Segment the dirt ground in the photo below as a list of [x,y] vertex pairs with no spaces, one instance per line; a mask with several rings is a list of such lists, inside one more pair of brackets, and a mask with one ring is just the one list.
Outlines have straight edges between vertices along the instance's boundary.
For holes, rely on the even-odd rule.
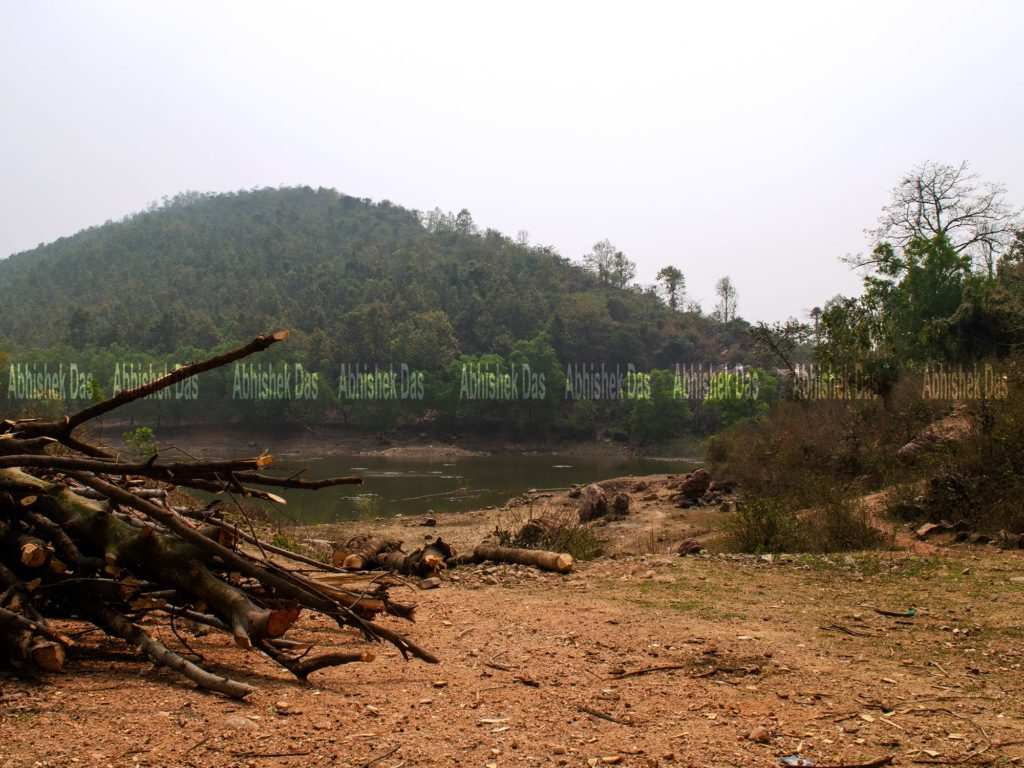
[[[126,663],[88,657],[70,662],[66,673],[35,684],[0,678],[0,766],[327,766],[389,768],[428,766],[768,766],[796,753],[822,766],[857,765],[892,755],[894,765],[997,765],[1024,762],[1024,554],[985,547],[937,547],[931,555],[897,552],[764,558],[722,555],[621,554],[635,545],[665,552],[678,538],[709,529],[715,510],[673,510],[656,498],[635,510],[635,520],[607,532],[630,545],[561,577],[518,567],[484,565],[452,570],[438,589],[399,588],[392,596],[417,603],[417,621],[383,620],[441,656],[440,665],[402,661],[393,648],[375,645],[375,661],[319,671],[305,687],[259,655],[238,650],[222,635],[179,632],[207,666],[259,687],[245,704],[198,692],[192,685],[133,656]],[[407,521],[380,522],[380,530],[398,530],[409,543],[438,534],[464,547],[513,509],[441,517],[432,529]],[[320,649],[364,647],[358,636],[308,614],[288,636],[317,642]],[[164,628],[156,631],[171,648],[185,650],[179,639]],[[129,649],[106,643],[103,648],[128,653]],[[529,503],[561,503],[557,496]]]
[[[356,534],[370,531],[379,536],[403,541],[410,550],[439,535],[459,551],[468,551],[497,529],[516,531],[530,518],[552,516],[558,519],[575,515],[580,502],[569,494],[568,489],[532,489],[501,506],[462,512],[447,512],[439,515],[425,514],[414,517],[399,516],[307,526],[292,532],[300,541],[316,543],[341,542]],[[669,474],[613,478],[599,482],[610,501],[619,492],[629,495],[631,501],[629,514],[625,516],[610,516],[593,521],[595,533],[603,542],[606,555],[672,553],[683,539],[692,538],[712,548],[721,535],[722,510],[718,504],[679,510],[672,498],[679,492],[673,487],[682,476]],[[421,524],[432,518],[438,522],[436,527]]]

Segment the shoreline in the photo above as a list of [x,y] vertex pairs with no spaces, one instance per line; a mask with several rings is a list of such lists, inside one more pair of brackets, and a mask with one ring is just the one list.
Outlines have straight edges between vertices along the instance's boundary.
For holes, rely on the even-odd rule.
[[[355,456],[400,460],[427,461],[506,454],[563,456],[579,458],[608,459],[644,458],[656,461],[703,461],[697,437],[685,439],[683,452],[675,445],[649,447],[654,453],[648,454],[639,447],[606,439],[542,441],[521,441],[477,435],[460,436],[449,441],[424,433],[412,434],[404,432],[376,435],[345,428],[312,429],[292,426],[274,429],[263,429],[230,425],[154,426],[154,438],[164,451],[175,449],[199,456],[220,457],[244,455],[254,450],[271,452],[277,457],[289,460],[335,456]],[[114,446],[123,446],[122,435],[139,424],[107,424],[95,431],[98,437]]]

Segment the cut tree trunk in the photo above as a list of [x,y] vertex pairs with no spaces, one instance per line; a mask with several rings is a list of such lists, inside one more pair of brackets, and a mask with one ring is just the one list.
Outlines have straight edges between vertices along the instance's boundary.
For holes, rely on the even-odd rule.
[[574,562],[572,555],[565,553],[558,553],[539,550],[503,547],[486,544],[479,544],[474,551],[476,561],[489,561],[525,565],[559,573],[567,573],[572,570]]
[[18,614],[0,608],[0,643],[9,658],[21,663],[30,669],[47,672],[58,672],[63,669],[66,653],[64,645],[60,642],[44,637],[42,626],[29,621]]
[[334,565],[349,570],[365,570],[377,567],[376,560],[379,555],[400,550],[402,545],[400,541],[384,539],[370,535],[362,534],[351,538],[343,545],[334,547],[332,558]]
[[399,551],[391,551],[378,554],[374,559],[379,568],[410,576],[427,577],[435,575],[446,568],[446,561],[453,556],[454,552],[448,544],[439,537],[433,543],[411,553],[406,553]]

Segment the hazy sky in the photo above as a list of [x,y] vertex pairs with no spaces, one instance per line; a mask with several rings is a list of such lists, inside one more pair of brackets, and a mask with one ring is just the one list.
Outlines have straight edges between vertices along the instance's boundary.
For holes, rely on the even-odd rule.
[[0,1],[0,256],[127,214],[181,190],[223,191],[256,186],[307,184],[419,208],[470,209],[478,223],[513,235],[519,230],[575,259],[605,236],[638,262],[641,282],[652,282],[658,268],[672,262],[685,272],[691,296],[711,309],[715,279],[730,273],[738,287],[740,314],[754,320],[798,314],[859,283],[838,258],[865,249],[864,234],[901,174],[920,161],[969,162],[983,177],[1007,184],[1013,202],[1024,203],[1024,2],[1002,2],[699,2],[387,3],[45,2]]

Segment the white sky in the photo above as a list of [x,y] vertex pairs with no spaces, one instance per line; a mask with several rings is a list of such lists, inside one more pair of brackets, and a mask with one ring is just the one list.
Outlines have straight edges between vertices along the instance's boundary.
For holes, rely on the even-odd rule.
[[859,282],[838,258],[865,249],[864,236],[900,175],[920,161],[969,162],[985,179],[1007,183],[1013,202],[1024,203],[1024,44],[1024,2],[698,2],[390,3],[38,2],[0,1],[0,256],[16,252],[136,210],[181,190],[223,191],[263,185],[310,184],[417,208],[470,209],[478,223],[514,235],[519,230],[575,259],[606,236],[639,264],[639,279],[651,283],[658,268],[671,262],[685,271],[691,295],[711,309],[715,279],[729,273],[738,287],[740,314],[752,320],[798,315],[839,292],[854,292]]

